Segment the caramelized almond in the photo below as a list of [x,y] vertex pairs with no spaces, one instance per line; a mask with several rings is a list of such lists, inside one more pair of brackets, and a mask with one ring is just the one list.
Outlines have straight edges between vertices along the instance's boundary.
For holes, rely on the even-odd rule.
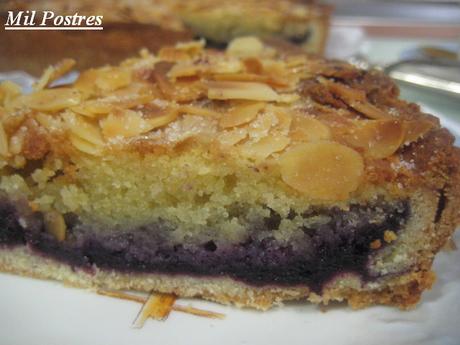
[[328,127],[320,121],[312,117],[304,116],[298,116],[294,117],[289,136],[294,140],[298,141],[313,142],[317,141],[330,139],[331,133]]
[[95,145],[101,146],[105,144],[104,143],[99,127],[70,112],[68,112],[62,115],[69,129],[72,133],[89,142]]
[[220,143],[224,146],[233,146],[246,138],[248,134],[246,128],[235,128],[235,129],[227,131],[222,131],[219,135],[219,139]]
[[48,89],[37,91],[29,95],[22,96],[20,102],[24,105],[31,108],[31,109],[43,111],[48,111],[52,112],[62,110],[79,104],[81,100],[81,96],[78,91],[70,88],[58,88],[54,89]]
[[357,189],[363,175],[364,165],[362,157],[354,150],[338,143],[324,141],[320,142],[301,144],[282,154],[279,160],[282,178],[285,183],[300,192],[305,194],[314,199],[325,200],[342,200],[347,198],[351,192]]
[[404,139],[404,126],[399,120],[369,120],[367,121],[356,121],[353,129],[344,136],[344,140],[350,145],[358,149],[362,149],[367,157],[378,159],[389,157],[400,147]]
[[0,155],[6,157],[4,156],[8,156],[9,153],[8,148],[8,139],[2,123],[0,121]]
[[53,235],[55,239],[61,242],[65,240],[66,234],[66,225],[65,221],[63,217],[59,212],[55,211],[51,211],[44,214],[44,225],[46,230],[49,234]]
[[236,106],[226,114],[221,117],[219,123],[220,127],[225,128],[233,127],[241,125],[249,122],[253,120],[262,109],[264,108],[265,104],[264,102],[248,102]]
[[213,81],[208,83],[208,98],[211,99],[225,100],[232,99],[242,99],[258,101],[275,101],[278,99],[278,95],[272,88],[265,84],[253,82],[241,82],[219,81]]
[[44,88],[71,70],[74,66],[76,62],[72,59],[67,58],[62,60],[55,65],[48,67],[44,72],[37,83],[34,86],[35,90],[39,90]]
[[248,142],[240,146],[241,151],[244,156],[258,160],[262,160],[274,153],[279,152],[285,149],[290,143],[290,139],[284,136],[273,135],[269,135],[260,139],[259,141],[255,142]]
[[101,146],[91,143],[72,133],[71,133],[69,137],[69,139],[71,143],[74,147],[80,151],[94,156],[98,156],[102,154]]
[[416,141],[430,131],[435,126],[433,122],[426,120],[415,120],[411,121],[406,121],[404,124],[405,133],[404,138],[404,144],[409,144]]
[[242,57],[256,56],[260,54],[263,50],[264,46],[261,40],[254,36],[247,36],[245,37],[241,37],[233,39],[229,44],[226,51],[227,54]]

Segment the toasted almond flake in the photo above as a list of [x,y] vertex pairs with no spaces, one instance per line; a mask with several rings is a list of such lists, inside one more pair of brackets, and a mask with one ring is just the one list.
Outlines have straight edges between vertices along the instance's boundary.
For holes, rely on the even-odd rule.
[[238,59],[227,57],[214,61],[215,62],[210,65],[206,68],[206,72],[213,74],[232,74],[241,72],[243,70],[243,66],[242,62]]
[[312,117],[304,116],[295,116],[293,121],[289,135],[292,139],[298,141],[313,142],[323,140],[327,140],[331,138],[331,132],[328,126],[327,126],[320,121]]
[[94,156],[98,156],[102,154],[101,147],[97,145],[95,145],[91,143],[72,133],[71,133],[69,137],[69,139],[73,146],[79,150],[80,151]]
[[366,93],[361,90],[351,88],[343,84],[338,83],[327,80],[327,82],[324,78],[320,78],[319,81],[327,86],[332,93],[348,103],[359,102],[367,102]]
[[89,117],[94,117],[98,115],[107,114],[112,110],[113,110],[113,104],[99,100],[91,100],[80,104],[74,107],[70,108],[73,111],[79,114]]
[[178,49],[174,47],[164,47],[159,50],[158,55],[158,56],[161,60],[174,62],[184,60],[188,60],[191,58],[189,54],[185,51],[181,49]]
[[343,145],[337,143],[325,141],[309,143],[300,144],[282,154],[279,161],[282,179],[288,185],[300,192],[314,199],[323,200],[343,200],[347,198],[351,192],[357,189],[363,175],[364,165],[362,157],[355,151]]
[[286,135],[289,133],[292,123],[292,117],[289,111],[287,111],[283,107],[279,107],[271,105],[267,106],[267,111],[273,111],[278,121],[275,127],[277,131],[278,131],[284,135]]
[[404,129],[405,133],[404,138],[404,144],[406,145],[416,141],[430,131],[431,129],[435,127],[434,123],[430,121],[419,119],[421,120],[406,121],[404,124]]
[[351,107],[364,115],[369,118],[374,119],[388,119],[390,116],[385,112],[381,110],[372,104],[367,100],[366,93],[362,90],[354,89],[342,84],[330,81],[323,78],[319,78],[320,83],[326,85],[332,93],[346,103]]
[[0,83],[0,101],[3,105],[8,106],[11,101],[21,95],[21,87],[12,81],[6,80]]
[[101,72],[95,80],[95,83],[98,88],[105,92],[113,91],[121,88],[126,86],[130,84],[132,80],[131,70],[118,67],[110,67],[102,73],[103,68],[100,70]]
[[173,66],[169,71],[167,75],[174,80],[178,78],[189,77],[197,76],[198,75],[204,72],[204,70],[203,66],[195,64],[189,63],[178,63]]
[[56,240],[61,242],[65,240],[66,234],[66,224],[62,214],[58,212],[53,210],[45,213],[44,216],[44,225],[47,232],[54,236]]
[[7,135],[5,131],[2,123],[0,121],[0,155],[4,157],[8,156],[9,155],[8,146],[8,140]]
[[95,82],[101,72],[97,69],[92,68],[81,73],[73,85],[75,89],[82,93],[83,98],[87,98],[97,93],[97,87]]
[[292,94],[280,94],[278,99],[277,102],[280,103],[292,103],[300,99],[300,95],[294,93]]
[[239,57],[246,57],[255,56],[259,55],[262,51],[264,47],[262,41],[258,38],[254,36],[247,36],[245,37],[241,37],[233,39],[229,44],[226,51],[227,54]]
[[81,100],[81,95],[77,90],[70,88],[58,88],[54,89],[50,89],[40,90],[28,95],[21,96],[14,100],[18,106],[25,106],[35,110],[55,112],[56,111],[62,110],[79,104]]
[[272,88],[265,84],[252,82],[241,82],[219,81],[212,81],[208,83],[208,98],[211,99],[225,100],[230,99],[238,99],[260,101],[275,101],[278,99],[278,95]]
[[43,89],[53,82],[67,73],[73,68],[76,62],[72,59],[67,58],[62,60],[55,65],[48,67],[44,72],[39,80],[34,86],[34,90],[39,90]]
[[349,105],[356,110],[371,119],[387,119],[391,117],[386,113],[375,106],[368,102],[364,103],[358,102],[351,102]]
[[63,126],[61,118],[43,113],[39,112],[41,113],[37,113],[36,118],[36,119],[40,124],[42,126],[48,130],[53,131],[51,130],[55,130],[62,129]]
[[176,49],[184,51],[193,56],[201,52],[204,48],[206,44],[206,40],[204,39],[199,39],[201,40],[197,40],[185,42],[180,42],[175,45]]
[[385,158],[390,156],[400,147],[403,142],[405,134],[403,124],[398,120],[363,120],[359,121],[355,121],[354,125],[348,133],[343,135],[343,139],[350,145],[355,148],[364,150],[365,156],[377,159]]
[[181,113],[185,114],[201,116],[208,117],[217,117],[221,115],[218,112],[202,107],[190,105],[183,105],[179,107],[178,112]]
[[[191,306],[183,306],[175,304],[172,307],[173,310],[202,317],[217,319],[224,319],[226,315],[219,313],[205,310],[196,308]],[[107,290],[97,290],[97,293],[101,295],[111,297],[132,301],[144,304],[147,300],[147,298],[140,296],[126,293],[121,291]]]
[[235,129],[227,131],[222,131],[219,135],[218,139],[220,143],[224,146],[233,146],[238,143],[245,139],[247,137],[248,133],[246,128],[235,128]]
[[99,127],[85,120],[79,116],[74,114],[75,113],[67,112],[62,115],[70,131],[77,136],[97,146],[101,146],[105,144],[101,134]]
[[174,295],[169,294],[155,293],[156,294],[151,293],[149,297],[143,306],[133,323],[133,328],[142,328],[146,320],[151,317],[157,320],[165,320],[169,315],[171,311],[176,298]]
[[248,82],[257,82],[266,84],[276,88],[277,87],[285,87],[289,85],[288,81],[287,81],[280,77],[276,77],[264,75],[260,75],[251,73],[236,73],[232,74],[218,74],[213,76],[214,80],[219,81],[225,81]]
[[255,57],[248,57],[243,60],[243,63],[247,72],[250,73],[257,74],[261,74],[264,72],[263,67],[263,65],[259,58]]
[[282,136],[276,136],[273,135],[262,138],[256,142],[248,142],[240,146],[241,153],[245,156],[257,160],[262,160],[268,157],[272,154],[283,150],[289,145],[290,139],[286,137]]
[[233,107],[228,113],[223,115],[220,119],[219,124],[221,128],[226,128],[238,126],[249,122],[256,118],[257,114],[262,111],[265,106],[265,102],[243,102]]
[[150,130],[153,129],[164,126],[175,120],[178,116],[179,113],[177,109],[168,109],[165,114],[160,116],[147,119],[146,121],[149,125],[150,126]]

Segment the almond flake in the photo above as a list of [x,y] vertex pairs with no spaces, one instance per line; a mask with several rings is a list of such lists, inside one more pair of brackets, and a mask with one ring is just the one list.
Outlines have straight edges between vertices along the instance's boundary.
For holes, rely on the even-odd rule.
[[65,221],[63,217],[59,212],[55,211],[51,211],[44,214],[44,222],[45,228],[47,232],[54,236],[55,239],[61,242],[65,240],[66,234],[66,226]]
[[351,192],[357,189],[362,177],[364,169],[364,165],[362,157],[355,151],[343,145],[332,142],[323,141],[321,142],[299,144],[299,145],[282,154],[279,160],[282,178],[285,183],[300,192],[314,199],[321,200],[343,200],[347,198]]
[[221,117],[219,123],[220,127],[225,128],[233,127],[241,125],[249,122],[256,118],[257,114],[262,111],[265,106],[265,102],[250,102],[246,103],[242,103],[241,105],[237,105],[231,110],[226,114]]
[[265,84],[253,82],[243,82],[221,81],[210,81],[208,84],[208,98],[211,99],[225,100],[230,99],[241,99],[259,101],[275,101],[278,99],[278,95],[272,88]]

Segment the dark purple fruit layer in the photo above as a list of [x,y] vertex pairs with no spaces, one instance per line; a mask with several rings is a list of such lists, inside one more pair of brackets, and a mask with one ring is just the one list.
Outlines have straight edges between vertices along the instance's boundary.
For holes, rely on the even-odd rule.
[[[257,286],[276,285],[274,286],[307,285],[316,292],[320,292],[325,283],[342,273],[353,273],[358,275],[364,280],[372,280],[367,266],[371,252],[370,243],[378,238],[382,240],[385,229],[398,232],[409,216],[409,203],[405,201],[388,203],[381,200],[367,206],[353,205],[347,211],[336,208],[320,209],[301,215],[307,218],[317,215],[328,215],[330,220],[326,223],[301,228],[294,244],[280,244],[274,237],[281,219],[278,213],[271,212],[271,216],[248,229],[248,236],[243,242],[232,244],[222,244],[211,240],[199,245],[173,243],[167,237],[164,224],[155,223],[127,231],[97,231],[95,227],[80,223],[76,216],[66,216],[68,228],[66,241],[60,243],[44,230],[40,213],[27,215],[27,225],[24,229],[17,220],[19,213],[18,208],[4,198],[0,203],[0,245],[12,245],[26,244],[36,252],[77,267],[90,270],[95,267],[126,272],[152,272],[174,274],[183,274],[208,277],[227,276]],[[269,233],[263,239],[258,240],[261,229]]]

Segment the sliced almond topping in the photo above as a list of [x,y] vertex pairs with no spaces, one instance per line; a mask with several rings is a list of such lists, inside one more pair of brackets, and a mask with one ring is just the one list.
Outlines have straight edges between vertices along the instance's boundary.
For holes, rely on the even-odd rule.
[[105,144],[104,143],[99,127],[70,112],[67,112],[62,115],[69,129],[72,133],[89,142],[95,145],[101,146]]
[[363,103],[359,102],[353,102],[349,104],[349,105],[356,110],[371,119],[387,119],[391,117],[386,113],[375,106],[368,102]]
[[113,91],[121,88],[126,86],[130,84],[132,80],[131,72],[129,69],[113,67],[109,67],[111,68],[105,69],[103,73],[101,68],[101,72],[95,80],[95,83],[98,88],[105,92]]
[[78,91],[70,88],[58,88],[54,89],[48,89],[37,91],[29,95],[22,96],[15,100],[22,104],[35,110],[46,111],[52,112],[62,110],[79,104],[81,100],[81,96]]
[[222,131],[219,135],[219,139],[220,143],[224,146],[233,146],[238,143],[245,139],[247,137],[248,133],[246,128],[235,128],[235,129],[227,131]]
[[108,139],[123,138],[127,138],[146,133],[158,127],[164,126],[174,120],[178,115],[177,110],[169,110],[166,114],[150,118],[144,119],[141,113],[127,109],[115,114],[109,114],[107,117],[100,120],[100,124],[104,137]]
[[213,99],[225,100],[230,99],[241,99],[259,101],[275,101],[278,99],[278,95],[272,88],[265,84],[252,82],[241,82],[219,81],[214,81],[208,83],[208,98]]
[[80,73],[80,74],[78,78],[75,82],[73,86],[85,96],[85,98],[96,93],[96,86],[95,81],[100,73],[97,69],[90,69]]
[[285,183],[300,192],[305,194],[314,199],[325,200],[342,200],[347,198],[351,192],[357,189],[363,175],[364,165],[362,157],[355,151],[343,145],[337,143],[324,141],[320,142],[301,144],[282,154],[279,160],[282,178]]
[[370,120],[368,121],[357,121],[353,127],[353,129],[344,135],[343,139],[350,145],[355,148],[364,150],[364,154],[368,157],[378,159],[389,157],[400,147],[404,139],[404,126],[399,120]]
[[430,121],[426,120],[415,120],[413,121],[406,121],[404,124],[405,129],[404,144],[409,144],[416,141],[427,133],[433,128],[435,127],[434,123]]
[[389,115],[372,104],[367,100],[366,93],[362,90],[354,89],[342,84],[334,82],[321,78],[319,81],[323,84],[325,84],[334,95],[342,100],[346,103],[351,107],[369,118],[374,119],[386,119],[390,117]]
[[197,40],[186,42],[180,42],[175,45],[175,48],[186,52],[192,56],[202,52],[207,42],[203,39],[199,39],[201,40]]
[[248,73],[261,74],[263,73],[263,65],[259,58],[253,57],[249,57],[245,59],[244,58],[243,63]]
[[262,160],[274,153],[279,152],[285,149],[290,143],[290,139],[284,136],[269,135],[263,138],[256,142],[248,142],[240,146],[241,151],[244,156],[258,160]]
[[90,100],[71,108],[71,110],[79,114],[89,117],[94,117],[98,115],[107,114],[113,109],[113,105],[109,103],[99,100]]
[[51,211],[44,214],[44,223],[46,231],[55,237],[55,239],[61,242],[65,240],[66,234],[66,226],[65,221],[63,217],[59,212],[55,211]]
[[284,87],[288,86],[288,82],[282,78],[274,77],[269,76],[250,73],[235,73],[233,74],[218,74],[213,76],[214,80],[218,81],[222,81],[249,82],[257,82],[269,85],[275,87]]
[[297,116],[294,117],[289,136],[296,141],[313,142],[323,140],[327,140],[331,138],[331,133],[329,127],[328,127],[320,121],[312,117],[304,116]]
[[300,99],[300,95],[293,93],[291,94],[283,94],[279,95],[277,102],[282,103],[292,103]]
[[176,119],[178,115],[178,111],[174,109],[168,109],[163,115],[146,119],[150,127],[149,131],[150,130],[167,125],[168,124]]
[[73,146],[80,151],[94,156],[100,156],[102,153],[101,146],[91,143],[72,133],[71,133],[69,137],[69,139]]
[[263,43],[259,38],[252,36],[248,36],[244,37],[234,38],[229,44],[226,51],[227,54],[232,55],[239,57],[244,57],[255,56],[259,55],[262,51],[264,47]]
[[202,107],[190,105],[184,105],[179,107],[179,113],[183,113],[185,114],[201,116],[208,117],[217,117],[221,115],[218,112]]
[[152,293],[147,300],[143,306],[141,310],[137,316],[133,324],[134,328],[142,328],[146,320],[151,317],[157,320],[165,320],[169,315],[171,311],[176,300],[175,296],[170,294]]
[[219,124],[222,128],[226,128],[238,126],[249,122],[253,120],[257,115],[265,106],[265,102],[250,102],[246,103],[242,103],[236,106],[226,114],[221,117]]
[[21,87],[18,85],[8,80],[7,80],[0,83],[0,103],[1,103],[6,106],[13,99],[21,95]]
[[63,127],[63,123],[61,118],[56,116],[49,115],[44,113],[39,113],[36,115],[36,119],[40,124],[42,126],[48,130],[53,131],[51,130],[56,130],[64,128]]
[[39,90],[46,87],[54,81],[58,79],[64,75],[72,69],[76,63],[75,60],[66,58],[62,60],[53,66],[49,66],[44,72],[39,80],[34,86],[35,90]]
[[5,131],[2,123],[0,121],[0,155],[5,157],[9,155],[8,146],[8,140],[7,135]]

